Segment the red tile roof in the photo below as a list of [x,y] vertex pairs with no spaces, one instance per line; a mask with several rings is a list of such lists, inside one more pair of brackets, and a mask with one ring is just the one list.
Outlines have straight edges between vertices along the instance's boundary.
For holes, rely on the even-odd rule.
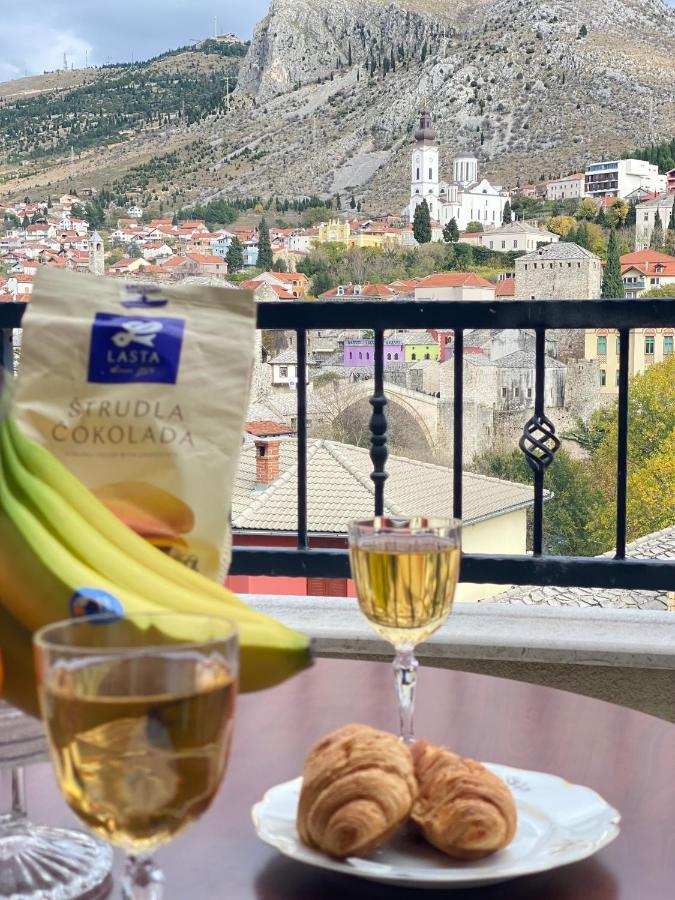
[[270,283],[257,279],[244,281],[240,285],[242,288],[255,291],[256,290],[263,285],[265,285],[273,290],[277,295],[278,299],[285,300],[293,300],[297,299],[293,294],[280,285],[268,284]]
[[675,263],[675,257],[652,249],[645,249],[622,255],[620,259],[622,265],[652,263],[660,262],[669,263]]
[[516,287],[516,282],[514,277],[498,280],[495,287],[495,297],[515,297]]
[[269,420],[257,420],[245,423],[245,431],[250,434],[256,436],[279,435],[294,434],[293,429],[283,424]]
[[226,264],[225,260],[219,256],[211,254],[188,253],[188,258],[201,265],[220,265],[225,266]]
[[429,275],[421,280],[418,287],[494,287],[493,284],[484,278],[473,273],[440,273]]

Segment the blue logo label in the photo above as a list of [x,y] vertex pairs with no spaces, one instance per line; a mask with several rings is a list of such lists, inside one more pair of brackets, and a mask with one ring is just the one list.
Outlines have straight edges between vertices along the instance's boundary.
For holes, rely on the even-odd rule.
[[71,618],[87,618],[96,617],[96,621],[102,624],[115,621],[124,615],[123,606],[117,598],[102,589],[90,587],[81,587],[71,597],[69,603]]
[[143,382],[175,384],[177,379],[185,324],[184,319],[161,317],[124,316],[97,312],[92,329],[89,362],[88,381],[94,383],[118,383]]

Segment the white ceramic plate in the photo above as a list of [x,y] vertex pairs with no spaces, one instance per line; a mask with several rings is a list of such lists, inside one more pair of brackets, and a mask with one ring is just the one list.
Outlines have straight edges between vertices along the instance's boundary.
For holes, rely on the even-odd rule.
[[350,858],[340,861],[304,846],[298,838],[295,823],[302,778],[272,787],[252,810],[253,821],[259,838],[294,860],[327,869],[379,882],[415,887],[454,889],[481,886],[551,869],[587,858],[611,842],[619,834],[620,814],[591,789],[569,783],[556,776],[493,764],[485,764],[509,785],[517,802],[518,826],[513,842],[504,850],[482,860],[467,862],[452,861],[404,828],[385,845],[365,858]]

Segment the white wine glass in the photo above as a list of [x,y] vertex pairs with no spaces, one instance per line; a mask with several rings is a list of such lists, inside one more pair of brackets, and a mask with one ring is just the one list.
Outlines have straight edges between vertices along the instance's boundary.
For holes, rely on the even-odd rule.
[[414,709],[417,663],[414,653],[416,646],[437,631],[447,619],[453,603],[461,557],[461,520],[448,518],[377,518],[355,521],[350,525],[349,538],[351,569],[361,610],[375,631],[392,644],[395,650],[394,669],[396,680],[401,740],[410,744],[414,742]]
[[112,621],[106,617],[72,620],[45,627],[35,635],[38,694],[56,777],[67,804],[93,832],[128,854],[122,894],[126,900],[161,900],[164,878],[151,855],[200,817],[213,801],[224,776],[231,741],[238,670],[237,626],[223,619],[187,614],[162,613],[130,616]]

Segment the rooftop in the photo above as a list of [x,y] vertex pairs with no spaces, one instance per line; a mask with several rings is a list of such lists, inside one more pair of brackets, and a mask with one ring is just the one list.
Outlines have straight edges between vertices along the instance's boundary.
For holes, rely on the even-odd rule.
[[516,265],[523,262],[535,262],[542,259],[547,261],[562,260],[599,260],[598,256],[574,243],[562,242],[557,242],[548,245],[537,250],[519,257],[516,261]]
[[[307,453],[308,525],[309,532],[345,534],[350,520],[372,517],[374,487],[370,477],[373,466],[368,449],[326,440],[316,440],[308,442]],[[243,446],[235,484],[232,511],[233,528],[248,530],[294,532],[296,528],[297,478],[297,444],[292,439],[280,442],[280,477],[264,491],[256,491],[256,466],[255,447]],[[400,515],[424,511],[425,516],[446,515],[452,508],[452,470],[446,467],[390,455],[387,464],[389,477],[385,494],[385,514]],[[468,524],[532,506],[532,490],[529,486],[465,472],[463,476],[464,522]]]
[[432,274],[424,278],[415,286],[416,288],[439,287],[486,287],[493,288],[494,286],[490,281],[474,273],[449,272],[451,273],[444,273]]

